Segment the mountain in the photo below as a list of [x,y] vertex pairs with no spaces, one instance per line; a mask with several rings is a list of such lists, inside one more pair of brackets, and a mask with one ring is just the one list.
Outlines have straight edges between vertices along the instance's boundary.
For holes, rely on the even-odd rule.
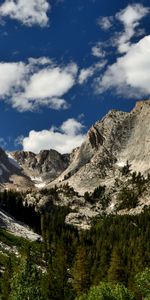
[[150,116],[150,101],[137,102],[134,109],[130,113],[114,110],[110,111],[103,119],[98,121],[92,126],[88,132],[84,142],[79,148],[73,150],[71,154],[62,155],[54,150],[43,150],[38,155],[31,152],[17,151],[7,154],[0,148],[0,183],[4,186],[18,188],[34,188],[53,187],[55,184],[60,185],[67,183],[82,195],[87,191],[92,192],[98,185],[105,185],[110,188],[114,185],[116,177],[120,174],[120,170],[128,163],[132,172],[135,171],[147,175],[150,171],[150,128],[149,124]]
[[68,167],[52,184],[64,183],[68,182],[73,188],[82,194],[87,191],[93,191],[97,186],[102,185],[112,186],[119,171],[128,162],[132,171],[140,172],[145,175],[150,172],[150,128],[149,124],[150,116],[150,101],[145,101],[141,102],[138,102],[133,110],[129,113],[115,110],[109,112],[103,119],[99,121],[93,126],[92,126],[88,132],[85,140],[81,146],[76,152],[72,161]]
[[5,187],[10,188],[20,189],[37,188],[41,188],[45,186],[47,182],[50,182],[56,178],[68,167],[70,159],[70,154],[62,155],[54,150],[46,150],[42,151],[37,155],[31,152],[19,151],[12,152],[7,154],[3,149],[0,148],[0,184]]
[[29,177],[25,174],[23,170],[11,154],[6,153],[3,149],[0,148],[0,185],[6,187],[10,189],[13,188],[17,189],[19,188],[23,188],[25,189],[26,187],[31,188],[35,187],[34,186]]
[[[71,154],[62,155],[54,150],[41,151],[38,155],[31,152],[17,151],[8,154],[0,148],[0,185],[4,188],[0,189],[0,284],[3,298],[8,300],[10,292],[14,286],[14,300],[19,295],[19,299],[23,299],[18,292],[30,291],[26,298],[35,298],[35,292],[31,293],[36,285],[37,298],[43,293],[43,299],[61,299],[69,299],[75,299],[77,290],[74,294],[74,286],[78,287],[78,283],[93,285],[101,281],[101,288],[105,282],[109,295],[112,288],[112,282],[118,280],[121,284],[122,294],[118,284],[114,295],[120,295],[124,298],[132,299],[125,293],[126,289],[122,284],[129,284],[138,295],[134,277],[146,267],[149,260],[149,233],[150,225],[149,220],[150,212],[150,101],[136,103],[136,107],[129,113],[112,110],[104,118],[91,127],[81,147],[74,149]],[[141,278],[148,278],[144,272]],[[107,281],[111,283],[109,288]],[[145,272],[149,272],[148,267]],[[139,298],[143,294],[139,293]]]
[[11,154],[15,160],[24,171],[26,175],[30,177],[31,181],[34,183],[35,187],[40,188],[45,187],[46,183],[51,181],[58,177],[68,166],[69,164],[70,158],[69,154],[66,154],[62,155],[56,151],[51,149],[52,150],[46,150],[40,151],[40,153],[36,155],[37,154],[31,153],[33,152],[18,151],[11,153]]

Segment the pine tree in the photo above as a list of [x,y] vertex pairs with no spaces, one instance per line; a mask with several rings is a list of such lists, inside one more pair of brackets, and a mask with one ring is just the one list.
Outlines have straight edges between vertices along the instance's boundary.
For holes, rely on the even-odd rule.
[[88,261],[87,254],[85,247],[81,246],[79,246],[76,253],[75,260],[72,271],[73,281],[73,286],[77,294],[78,295],[84,292],[86,292],[89,287],[90,283],[89,265]]
[[40,288],[41,280],[41,274],[39,270],[37,268],[32,262],[29,258],[24,258],[19,266],[18,270],[15,271],[13,275],[11,283],[11,287],[10,300],[37,300],[41,300],[43,299],[41,295],[41,286]]
[[1,297],[0,299],[4,300],[8,300],[11,288],[10,286],[11,280],[11,276],[13,268],[12,267],[12,263],[10,258],[9,258],[5,267],[5,269],[4,273],[2,277],[1,284],[1,292],[0,290]]
[[110,266],[108,270],[108,281],[113,282],[124,282],[125,280],[125,265],[123,263],[123,259],[119,250],[117,247],[114,247],[112,252]]

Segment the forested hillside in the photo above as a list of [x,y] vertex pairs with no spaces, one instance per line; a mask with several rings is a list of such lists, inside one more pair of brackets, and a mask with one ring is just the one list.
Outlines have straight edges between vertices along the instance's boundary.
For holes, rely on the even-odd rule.
[[[150,269],[150,246],[149,242],[150,226],[150,209],[146,208],[141,214],[132,216],[106,215],[104,214],[94,219],[90,230],[77,230],[75,227],[65,224],[65,217],[68,212],[68,208],[64,207],[57,207],[51,201],[41,212],[36,212],[34,207],[23,206],[23,194],[10,191],[5,191],[0,193],[1,207],[15,217],[18,216],[20,220],[31,226],[37,233],[41,234],[43,238],[43,242],[32,242],[19,238],[15,237],[1,229],[0,233],[1,249],[0,255],[1,283],[1,299],[25,299],[61,300],[86,299],[92,300],[101,299],[149,299],[150,273],[148,266]],[[4,244],[10,246],[10,249],[17,247],[18,255],[3,248]]]

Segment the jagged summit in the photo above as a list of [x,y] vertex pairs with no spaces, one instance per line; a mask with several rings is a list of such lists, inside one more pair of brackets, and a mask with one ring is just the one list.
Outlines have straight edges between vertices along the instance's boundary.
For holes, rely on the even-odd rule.
[[0,183],[7,184],[16,187],[16,186],[35,187],[41,188],[45,186],[50,187],[54,185],[64,184],[68,182],[76,190],[83,194],[86,191],[91,191],[100,184],[104,184],[110,186],[114,183],[115,177],[119,168],[125,165],[127,161],[131,164],[132,170],[146,174],[150,171],[150,128],[149,124],[150,116],[150,100],[139,101],[131,112],[126,112],[115,110],[111,110],[103,119],[98,121],[90,128],[84,141],[81,146],[73,150],[71,154],[62,155],[54,150],[44,150],[37,154],[30,152],[20,151],[16,151],[8,155],[0,148]]
[[29,177],[25,174],[23,170],[16,160],[13,157],[10,153],[6,153],[3,149],[0,148],[0,184],[5,187],[7,186],[7,188],[16,188],[14,189],[23,188],[23,189],[27,187],[30,188],[31,188],[34,186]]
[[138,102],[131,112],[125,112],[114,110],[110,111],[102,120],[96,122],[94,126],[92,126],[88,132],[85,140],[77,152],[72,162],[68,167],[55,182],[56,185],[60,181],[65,183],[66,181],[77,190],[83,193],[86,191],[91,191],[100,184],[112,185],[119,167],[125,165],[128,160],[131,165],[132,170],[146,174],[150,171],[150,128],[149,124],[150,116],[150,100],[142,102]]
[[7,153],[2,149],[0,147],[0,183],[5,187],[18,189],[23,188],[41,188],[45,186],[47,182],[49,182],[53,180],[61,174],[67,167],[69,163],[69,154],[63,155],[54,150],[45,150],[41,151],[37,155],[31,152],[25,151],[16,151],[11,153]]

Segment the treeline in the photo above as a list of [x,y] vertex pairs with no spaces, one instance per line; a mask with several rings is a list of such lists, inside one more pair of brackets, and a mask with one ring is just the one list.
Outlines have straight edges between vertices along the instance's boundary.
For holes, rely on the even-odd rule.
[[8,213],[19,221],[23,222],[29,226],[35,231],[38,233],[42,232],[41,231],[40,220],[40,213],[35,210],[35,206],[27,203],[27,201],[24,201],[24,194],[20,192],[18,192],[14,190],[5,190],[0,192],[0,208],[3,210]]
[[[5,267],[5,271],[1,277],[1,299],[5,300],[7,299],[24,300],[28,299],[59,300],[88,299],[86,300],[117,299],[149,299],[146,293],[137,288],[137,281],[136,276],[144,276],[136,274],[144,274],[148,286],[150,285],[150,280],[149,271],[145,268],[150,267],[150,244],[149,240],[150,232],[150,209],[145,209],[141,214],[134,216],[103,215],[93,221],[91,230],[87,231],[79,231],[75,228],[65,224],[65,218],[69,211],[67,207],[56,207],[51,201],[44,210],[40,213],[33,212],[37,218],[38,222],[35,222],[34,229],[42,234],[44,240],[39,249],[38,258],[38,265],[35,264],[36,258],[32,250],[25,250],[20,263],[20,257],[16,262],[16,264],[12,266],[10,261]],[[23,215],[17,213],[22,209],[19,197],[23,196],[17,193],[10,196],[9,192],[5,193],[1,201],[3,209],[6,209],[15,216],[25,220],[27,218],[28,225],[33,222],[29,218],[30,207],[26,206]],[[96,195],[99,194],[103,195],[104,188],[98,190]],[[13,201],[14,205],[9,205],[9,201]],[[142,284],[145,290],[145,280]],[[43,193],[51,193],[45,190]],[[40,255],[41,261],[39,260]]]

